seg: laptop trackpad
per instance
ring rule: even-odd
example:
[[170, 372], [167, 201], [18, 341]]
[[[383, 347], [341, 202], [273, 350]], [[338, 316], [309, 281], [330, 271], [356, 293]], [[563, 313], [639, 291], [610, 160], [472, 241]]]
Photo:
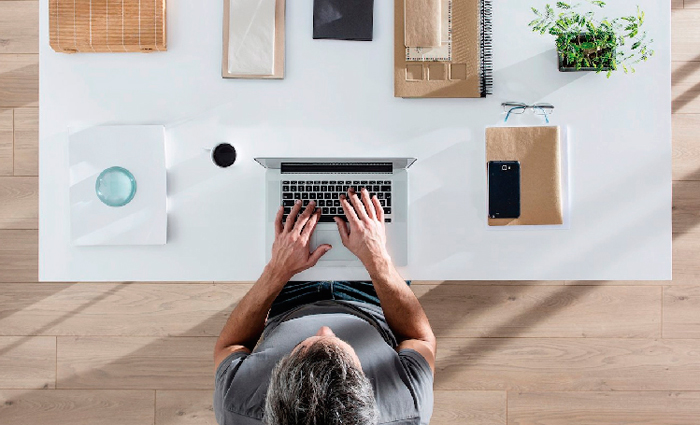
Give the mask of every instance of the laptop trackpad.
[[359, 261], [356, 256], [344, 247], [337, 229], [329, 230], [322, 230], [317, 228], [314, 232], [311, 243], [311, 249], [314, 250], [320, 245], [325, 244], [330, 244], [333, 248], [322, 257], [319, 261]]

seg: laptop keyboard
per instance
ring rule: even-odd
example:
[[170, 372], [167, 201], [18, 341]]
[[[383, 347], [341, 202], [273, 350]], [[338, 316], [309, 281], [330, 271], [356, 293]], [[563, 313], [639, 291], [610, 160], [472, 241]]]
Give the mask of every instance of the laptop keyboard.
[[363, 188], [367, 189], [371, 197], [377, 195], [379, 201], [383, 208], [385, 216], [385, 222], [390, 223], [392, 211], [392, 181], [370, 180], [340, 181], [332, 180], [304, 181], [288, 180], [282, 182], [282, 204], [284, 208], [284, 221], [289, 215], [296, 199], [301, 200], [303, 208], [307, 206], [312, 200], [316, 202], [316, 207], [322, 211], [319, 222], [334, 222], [333, 217], [337, 216], [347, 221], [339, 199], [341, 194], [346, 194], [351, 187], [359, 192]]

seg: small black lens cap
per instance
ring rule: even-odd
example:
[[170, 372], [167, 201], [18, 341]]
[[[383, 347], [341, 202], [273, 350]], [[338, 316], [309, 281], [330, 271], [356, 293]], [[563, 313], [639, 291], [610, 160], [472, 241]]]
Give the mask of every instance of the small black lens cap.
[[215, 164], [223, 168], [229, 167], [235, 163], [237, 155], [235, 149], [232, 145], [228, 144], [220, 144], [213, 150], [212, 154], [212, 158]]

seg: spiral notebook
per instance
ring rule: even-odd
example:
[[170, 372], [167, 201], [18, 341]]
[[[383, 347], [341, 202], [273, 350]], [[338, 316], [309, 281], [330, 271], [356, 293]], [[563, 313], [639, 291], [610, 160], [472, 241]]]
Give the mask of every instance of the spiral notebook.
[[414, 98], [479, 98], [492, 94], [493, 79], [492, 74], [491, 38], [492, 28], [491, 20], [492, 12], [491, 0], [395, 0], [395, 97]]

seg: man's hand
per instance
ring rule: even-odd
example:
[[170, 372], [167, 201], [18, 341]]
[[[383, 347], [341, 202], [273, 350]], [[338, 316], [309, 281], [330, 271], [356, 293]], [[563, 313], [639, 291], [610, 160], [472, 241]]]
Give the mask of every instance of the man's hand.
[[311, 201], [302, 214], [298, 216], [301, 209], [301, 201], [297, 200], [285, 223], [282, 222], [284, 211], [282, 207], [278, 211], [275, 223], [275, 239], [272, 249], [272, 258], [268, 266], [273, 273], [282, 277], [285, 282], [290, 279], [296, 274], [314, 266], [322, 256], [332, 248], [329, 244], [320, 245], [312, 254], [309, 247], [310, 239], [321, 215], [321, 209], [315, 211], [315, 202]]
[[353, 188], [349, 193], [350, 203], [345, 195], [341, 195], [340, 200], [350, 227], [339, 217], [334, 218], [338, 227], [343, 245], [358, 257], [371, 274], [375, 269], [382, 265], [387, 265], [391, 263], [391, 259], [386, 249], [386, 233], [384, 221], [384, 211], [376, 195], [370, 199], [368, 192], [364, 187], [361, 192], [361, 200]]

